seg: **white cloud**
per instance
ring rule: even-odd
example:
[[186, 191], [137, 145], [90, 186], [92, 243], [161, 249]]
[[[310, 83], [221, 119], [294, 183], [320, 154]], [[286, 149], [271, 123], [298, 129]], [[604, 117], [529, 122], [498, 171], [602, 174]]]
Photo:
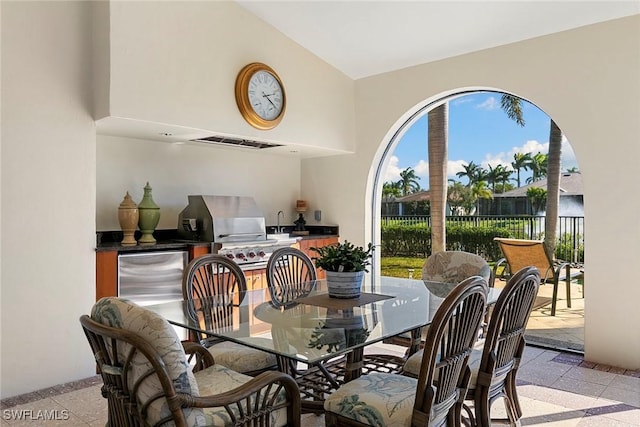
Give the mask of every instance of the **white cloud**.
[[[388, 165], [386, 167], [383, 178], [383, 182], [396, 182], [400, 180], [400, 173], [407, 168], [399, 168], [400, 159], [393, 154], [389, 159]], [[428, 161], [424, 160], [419, 160], [417, 164], [411, 167], [419, 178], [419, 183], [424, 189], [428, 184], [428, 174], [429, 172]]]
[[389, 159], [385, 171], [383, 178], [383, 182], [397, 182], [400, 178], [400, 174], [401, 170], [398, 165], [399, 161], [398, 156], [392, 155]]
[[428, 183], [429, 167], [428, 161], [424, 160], [420, 160], [413, 168], [417, 175], [421, 178], [421, 182], [425, 181], [425, 179]]
[[475, 101], [474, 97], [469, 95], [464, 95], [449, 101], [449, 103], [455, 105], [459, 105]]
[[563, 136], [563, 140], [561, 149], [562, 155], [561, 153], [562, 169], [563, 171], [574, 167], [579, 168], [578, 162], [575, 154], [568, 140]]
[[494, 110], [498, 108], [499, 108], [499, 104], [496, 98], [492, 96], [488, 97], [483, 103], [476, 105], [476, 108], [484, 110]]
[[447, 166], [447, 173], [448, 177], [454, 178], [457, 179], [456, 173], [460, 172], [465, 170], [464, 169], [463, 165], [466, 165], [470, 162], [466, 160], [449, 160]]
[[519, 147], [513, 147], [509, 152], [487, 153], [484, 160], [481, 162], [481, 166], [488, 168], [488, 166], [496, 167], [498, 165], [502, 165], [512, 170], [511, 163], [516, 153], [530, 153], [535, 154], [539, 152], [544, 154], [548, 152], [548, 143], [543, 144], [534, 140], [529, 140]]

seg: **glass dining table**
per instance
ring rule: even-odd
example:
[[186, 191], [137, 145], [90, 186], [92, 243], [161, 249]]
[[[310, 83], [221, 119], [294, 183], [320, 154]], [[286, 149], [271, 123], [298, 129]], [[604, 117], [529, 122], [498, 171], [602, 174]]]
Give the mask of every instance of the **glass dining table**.
[[[352, 299], [339, 299], [328, 296], [325, 279], [304, 283], [304, 293], [285, 305], [272, 302], [268, 289], [252, 290], [240, 295], [223, 295], [190, 301], [177, 301], [145, 306], [168, 320], [171, 324], [218, 338], [230, 341], [275, 354], [279, 369], [293, 376], [298, 382], [303, 399], [303, 411], [308, 412], [322, 412], [322, 403], [326, 395], [344, 383], [372, 371], [400, 372], [406, 357], [419, 349], [423, 328], [429, 324], [443, 299], [430, 292], [422, 280], [379, 276], [375, 281], [366, 276], [361, 297]], [[402, 335], [411, 337], [404, 357], [388, 354], [373, 354], [364, 348]], [[487, 299], [488, 305], [495, 303], [501, 290], [490, 288]]]

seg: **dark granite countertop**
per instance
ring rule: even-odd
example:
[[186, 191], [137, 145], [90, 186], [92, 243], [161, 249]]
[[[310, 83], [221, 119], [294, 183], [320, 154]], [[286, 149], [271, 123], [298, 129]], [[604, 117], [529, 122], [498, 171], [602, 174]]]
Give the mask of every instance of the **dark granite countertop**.
[[[153, 233], [158, 243], [150, 245], [146, 244], [144, 245], [124, 246], [120, 244], [123, 236], [121, 231], [102, 231], [97, 233], [96, 252], [110, 251], [125, 252], [173, 250], [187, 250], [192, 247], [197, 246], [207, 246], [211, 244], [210, 242], [205, 242], [181, 239], [175, 229], [157, 230]], [[307, 226], [310, 234], [305, 236], [290, 236], [305, 240], [332, 237], [337, 237], [339, 234], [338, 226], [322, 226]], [[283, 226], [283, 233], [289, 233], [294, 230], [294, 226]], [[265, 230], [269, 233], [275, 233], [275, 226], [267, 226]], [[137, 241], [140, 237], [141, 233], [137, 230], [135, 236]]]
[[[103, 231], [97, 233], [96, 252], [107, 251], [129, 252], [144, 251], [175, 250], [186, 250], [194, 246], [208, 246], [211, 242], [203, 242], [180, 239], [175, 229], [169, 230], [155, 230], [154, 236], [158, 242], [155, 244], [149, 244], [129, 246], [124, 246], [120, 244], [123, 236], [121, 231]], [[137, 241], [141, 235], [140, 231], [136, 231], [135, 237]]]

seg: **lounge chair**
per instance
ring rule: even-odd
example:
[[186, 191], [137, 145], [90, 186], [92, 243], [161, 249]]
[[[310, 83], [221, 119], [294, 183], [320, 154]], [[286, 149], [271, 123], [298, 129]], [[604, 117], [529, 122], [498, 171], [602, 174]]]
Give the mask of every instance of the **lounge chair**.
[[572, 270], [569, 262], [554, 262], [547, 254], [542, 240], [531, 240], [504, 238], [497, 237], [493, 239], [500, 245], [504, 258], [497, 261], [494, 267], [494, 276], [497, 276], [497, 269], [506, 262], [509, 272], [514, 273], [528, 266], [535, 266], [539, 271], [542, 279], [542, 283], [549, 283], [553, 284], [553, 290], [551, 311], [551, 315], [555, 316], [557, 303], [558, 289], [559, 282], [564, 281], [566, 288], [567, 307], [571, 309], [571, 289], [570, 284], [572, 280], [583, 277], [584, 273], [583, 270]]

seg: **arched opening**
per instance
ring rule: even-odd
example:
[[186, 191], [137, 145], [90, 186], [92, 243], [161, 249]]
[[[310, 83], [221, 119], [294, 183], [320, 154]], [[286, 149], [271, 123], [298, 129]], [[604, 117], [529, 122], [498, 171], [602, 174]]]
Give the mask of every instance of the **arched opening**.
[[[544, 127], [544, 135], [529, 139], [511, 141], [512, 147], [492, 146], [477, 135], [478, 145], [483, 145], [486, 152], [499, 151], [501, 156], [480, 158], [448, 156], [449, 200], [447, 208], [447, 228], [453, 228], [452, 224], [472, 224], [476, 227], [496, 227], [501, 224], [510, 230], [510, 238], [540, 240], [544, 238], [548, 150], [553, 120], [527, 99], [517, 98], [527, 106], [537, 110], [535, 117], [523, 118], [534, 120], [536, 128]], [[429, 226], [428, 209], [416, 205], [428, 199], [428, 188], [415, 185], [426, 173], [399, 163], [395, 153], [418, 126], [423, 136], [423, 157], [413, 159], [414, 166], [428, 164], [427, 147], [426, 116], [432, 110], [444, 104], [465, 103], [476, 97], [493, 97], [492, 109], [500, 110], [499, 98], [503, 95], [518, 97], [503, 91], [482, 88], [445, 94], [435, 99], [427, 100], [402, 118], [378, 151], [378, 163], [373, 165], [372, 198], [372, 242], [382, 248], [376, 259], [375, 269], [385, 275], [420, 278], [422, 261], [430, 254], [429, 246], [415, 252], [416, 264], [397, 262], [393, 268], [388, 268], [390, 253], [386, 248], [399, 246], [387, 245], [381, 230], [391, 220], [405, 223], [418, 223], [423, 220]], [[553, 286], [543, 286], [529, 325], [529, 340], [542, 346], [584, 352], [584, 295], [580, 281], [575, 281], [570, 285], [572, 298], [564, 297], [564, 284], [560, 286], [558, 308], [554, 316], [550, 315], [551, 296], [547, 295]], [[563, 136], [558, 211], [556, 229], [555, 254], [557, 259], [570, 262], [579, 268], [584, 261], [584, 219], [582, 181], [575, 156], [567, 139]], [[487, 181], [486, 190], [491, 192], [491, 197], [477, 197], [471, 205], [463, 193], [471, 193], [473, 181], [469, 167], [473, 165], [495, 175]], [[388, 172], [391, 167], [401, 174], [397, 194], [389, 196], [390, 182]], [[458, 236], [448, 241], [447, 249], [473, 251], [463, 241], [465, 237]], [[479, 253], [492, 264], [502, 256], [495, 243], [494, 252]], [[460, 124], [461, 117], [449, 119], [449, 131]], [[518, 174], [515, 169], [517, 161], [523, 159], [522, 166]], [[459, 191], [459, 205], [450, 197]], [[505, 111], [494, 111], [508, 121]], [[474, 123], [468, 120], [465, 125], [473, 131]], [[502, 178], [496, 178], [496, 172], [502, 172]], [[409, 203], [415, 205], [412, 209], [406, 208]], [[449, 145], [458, 143], [453, 139]], [[389, 206], [395, 202], [399, 206]]]

